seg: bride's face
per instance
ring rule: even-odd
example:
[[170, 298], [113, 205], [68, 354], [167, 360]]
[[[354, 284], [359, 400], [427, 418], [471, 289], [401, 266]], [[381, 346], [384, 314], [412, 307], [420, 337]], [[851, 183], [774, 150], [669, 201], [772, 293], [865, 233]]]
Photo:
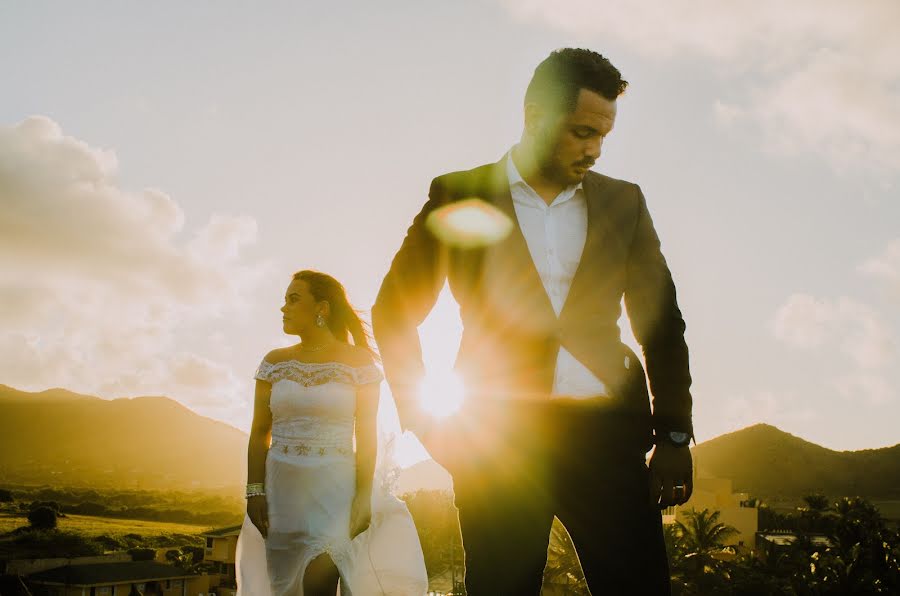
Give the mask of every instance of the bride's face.
[[316, 302], [310, 290], [307, 282], [303, 280], [292, 280], [285, 293], [285, 302], [281, 309], [283, 316], [283, 329], [286, 334], [293, 335], [299, 335], [305, 330], [314, 326], [316, 317], [320, 309], [320, 304]]

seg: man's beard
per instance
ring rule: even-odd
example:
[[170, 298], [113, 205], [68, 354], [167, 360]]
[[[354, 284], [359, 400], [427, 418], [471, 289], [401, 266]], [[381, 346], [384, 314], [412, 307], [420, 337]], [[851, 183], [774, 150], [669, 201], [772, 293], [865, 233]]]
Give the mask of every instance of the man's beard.
[[545, 134], [538, 142], [536, 148], [536, 163], [541, 176], [546, 180], [567, 185], [571, 183], [568, 179], [564, 168], [556, 158], [556, 154], [557, 144], [556, 139]]
[[582, 165], [587, 169], [594, 163], [563, 164], [556, 158], [558, 143], [556, 135], [545, 133], [538, 141], [536, 148], [536, 163], [543, 178], [550, 181], [567, 186], [578, 184], [584, 177], [571, 174], [569, 166]]
[[583, 177], [572, 174], [569, 167], [565, 164], [560, 163], [555, 157], [554, 151], [548, 155], [542, 156], [539, 162], [539, 168], [542, 175], [545, 179], [566, 186], [577, 184], [582, 181]]

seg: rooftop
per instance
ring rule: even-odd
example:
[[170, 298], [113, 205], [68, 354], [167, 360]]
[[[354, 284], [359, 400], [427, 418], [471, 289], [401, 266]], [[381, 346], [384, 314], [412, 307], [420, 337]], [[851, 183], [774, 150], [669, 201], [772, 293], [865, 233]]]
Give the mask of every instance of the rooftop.
[[38, 583], [67, 585], [74, 586], [86, 586], [106, 585], [133, 582], [142, 582], [166, 579], [188, 578], [197, 576], [175, 566], [151, 561], [130, 561], [126, 562], [104, 563], [80, 565], [68, 565], [35, 573], [28, 576], [27, 580]]
[[209, 537], [220, 537], [235, 536], [239, 535], [242, 525], [237, 525], [218, 529], [211, 530], [202, 534], [202, 536]]

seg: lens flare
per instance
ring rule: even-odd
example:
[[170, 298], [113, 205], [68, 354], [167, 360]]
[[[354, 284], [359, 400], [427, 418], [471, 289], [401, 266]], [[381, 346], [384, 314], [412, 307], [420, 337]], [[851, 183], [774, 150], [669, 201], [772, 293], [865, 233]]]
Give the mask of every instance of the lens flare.
[[419, 402], [424, 410], [436, 418], [445, 418], [457, 412], [463, 403], [464, 395], [464, 388], [462, 380], [458, 374], [452, 370], [428, 372], [422, 381], [419, 388]]
[[494, 206], [478, 198], [468, 198], [437, 209], [431, 213], [426, 221], [427, 228], [438, 238], [447, 245], [462, 248], [472, 248], [490, 245], [501, 241], [513, 230], [513, 223], [507, 215]]

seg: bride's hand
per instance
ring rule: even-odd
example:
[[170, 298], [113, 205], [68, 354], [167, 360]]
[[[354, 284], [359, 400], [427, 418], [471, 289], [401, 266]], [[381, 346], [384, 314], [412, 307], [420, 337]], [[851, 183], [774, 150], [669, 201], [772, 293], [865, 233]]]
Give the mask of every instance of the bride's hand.
[[371, 520], [371, 494], [361, 494], [356, 496], [353, 500], [351, 508], [350, 525], [350, 532], [351, 540], [364, 531], [369, 527]]
[[247, 501], [247, 514], [251, 521], [257, 528], [260, 532], [263, 538], [267, 538], [268, 524], [269, 526], [266, 496], [262, 495], [250, 497]]

